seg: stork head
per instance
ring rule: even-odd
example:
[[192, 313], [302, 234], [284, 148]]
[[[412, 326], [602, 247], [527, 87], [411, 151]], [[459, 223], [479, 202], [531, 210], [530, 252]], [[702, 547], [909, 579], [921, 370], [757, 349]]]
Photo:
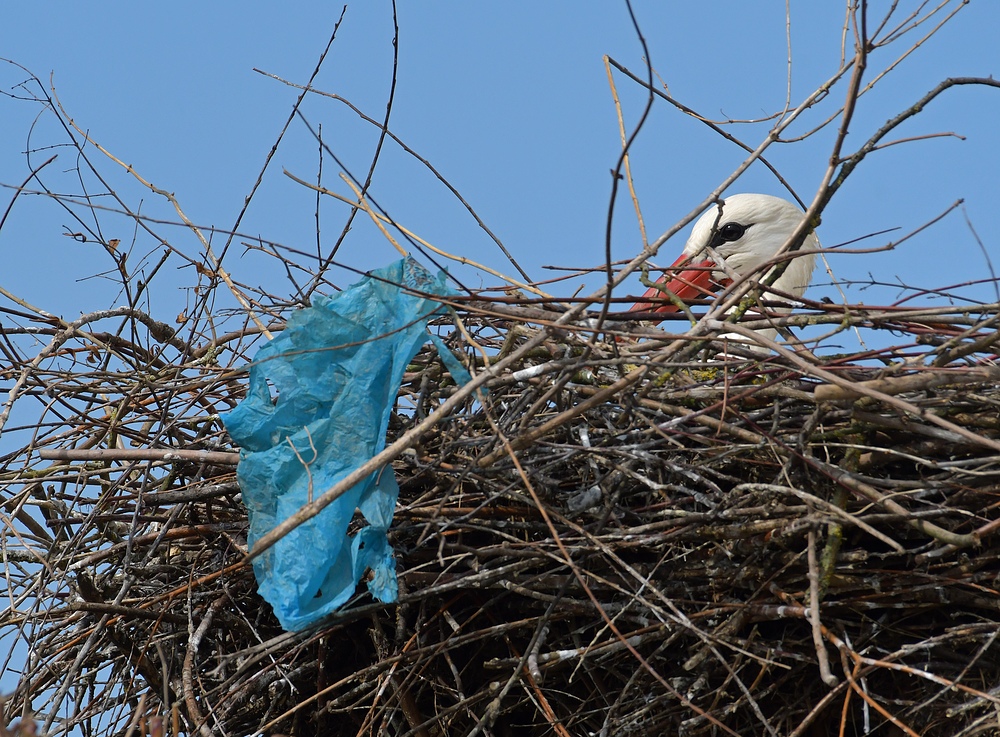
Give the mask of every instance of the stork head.
[[[686, 257], [712, 259], [705, 251], [709, 246], [723, 257], [727, 266], [741, 276], [748, 275], [773, 258], [801, 222], [803, 213], [797, 206], [781, 198], [760, 194], [737, 194], [726, 198], [721, 204], [710, 207], [695, 224], [683, 252]], [[801, 296], [809, 283], [815, 263], [815, 255], [808, 253], [794, 259], [774, 286], [778, 290]], [[814, 250], [820, 246], [814, 233], [810, 233], [803, 245], [804, 250]]]
[[[682, 299], [702, 298], [731, 282], [708, 249], [719, 255], [731, 273], [741, 276], [752, 274], [772, 259], [801, 222], [803, 213], [797, 206], [781, 198], [760, 194], [736, 194], [709, 208], [696, 222], [680, 258], [659, 282]], [[808, 285], [815, 265], [815, 253], [805, 253], [794, 258], [773, 285], [775, 291], [801, 297]], [[676, 311], [676, 306], [663, 300], [663, 294], [655, 288], [645, 292], [644, 299], [658, 298], [658, 303], [642, 302], [636, 304], [631, 310], [666, 312]], [[819, 248], [819, 240], [811, 232], [803, 243], [802, 250], [811, 251]], [[766, 274], [758, 273], [756, 278], [763, 278]]]

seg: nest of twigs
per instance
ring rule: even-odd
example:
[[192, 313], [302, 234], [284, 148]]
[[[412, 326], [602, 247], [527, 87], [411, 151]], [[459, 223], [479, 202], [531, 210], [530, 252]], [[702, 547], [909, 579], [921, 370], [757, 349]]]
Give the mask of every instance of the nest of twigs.
[[[918, 310], [823, 307], [786, 320], [849, 324], [904, 339], [901, 344], [860, 354], [821, 357], [801, 346], [744, 358], [742, 349], [664, 333], [629, 317], [605, 323], [626, 338], [593, 337], [593, 322], [549, 328], [560, 312], [510, 302], [466, 302], [457, 308], [464, 330], [442, 329], [479, 373], [490, 371], [487, 392], [460, 397], [431, 346], [416, 357], [401, 389], [388, 443], [417, 426], [426, 428], [392, 463], [402, 491], [391, 534], [399, 569], [400, 603], [380, 605], [364, 593], [314, 631], [285, 634], [259, 595], [246, 556], [247, 521], [219, 414], [239, 401], [247, 352], [178, 339], [170, 329], [133, 310], [120, 310], [115, 333], [101, 333], [93, 315], [69, 326], [29, 325], [50, 348], [42, 361], [22, 355], [8, 376], [47, 407], [29, 445], [4, 460], [11, 496], [3, 503], [5, 568], [9, 595], [4, 627], [19, 636], [4, 672], [17, 677], [5, 711], [45, 734], [416, 735], [886, 734], [965, 735], [996, 731], [1000, 689], [997, 504], [1000, 493], [1000, 372], [994, 365], [997, 307]], [[455, 407], [438, 421], [430, 415], [450, 397]]]

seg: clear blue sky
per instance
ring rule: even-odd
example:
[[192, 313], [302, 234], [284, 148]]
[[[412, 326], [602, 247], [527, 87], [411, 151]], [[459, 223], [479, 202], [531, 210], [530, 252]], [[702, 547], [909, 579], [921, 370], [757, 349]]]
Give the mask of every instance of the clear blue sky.
[[[602, 57], [606, 53], [641, 74], [643, 53], [622, 2], [451, 2], [399, 3], [399, 75], [390, 128], [452, 181], [534, 278], [548, 278], [542, 265], [595, 266], [602, 263], [611, 174], [620, 144]], [[341, 12], [341, 3], [196, 2], [114, 3], [6, 3], [0, 28], [0, 52], [53, 84], [69, 115], [94, 138], [159, 186], [175, 193], [194, 222], [230, 228], [298, 92], [252, 71], [256, 67], [299, 83], [306, 82]], [[819, 236], [829, 246], [889, 228], [915, 229], [964, 197], [965, 212], [991, 253], [997, 253], [1000, 90], [964, 87], [945, 94], [890, 138], [954, 131], [966, 138], [935, 138], [889, 148], [868, 159], [826, 212]], [[706, 0], [697, 3], [637, 0], [635, 7], [654, 66], [675, 97], [709, 117], [757, 118], [782, 109], [786, 91], [785, 3]], [[0, 285], [48, 310], [70, 317], [121, 301], [112, 282], [97, 275], [112, 265], [96, 246], [78, 244], [62, 233], [78, 229], [66, 212], [50, 200], [21, 198], [0, 235], [4, 263]], [[656, 237], [707, 195], [744, 157], [739, 149], [659, 100], [633, 150], [633, 170], [649, 233]], [[1000, 4], [975, 0], [862, 99], [847, 144], [849, 150], [947, 76], [998, 74], [995, 29], [1000, 28]], [[371, 192], [395, 219], [435, 244], [510, 272], [510, 266], [452, 196], [410, 157], [388, 142]], [[838, 279], [877, 279], [931, 288], [988, 277], [987, 261], [959, 210], [892, 253], [831, 258]], [[383, 117], [391, 79], [393, 26], [389, 1], [351, 2], [316, 87], [346, 97], [373, 118]], [[316, 142], [301, 121], [289, 130], [240, 230], [308, 251], [315, 249], [315, 196], [281, 174], [283, 167], [308, 180], [317, 176]], [[833, 74], [839, 62], [843, 3], [791, 0], [792, 104]], [[32, 103], [0, 97], [0, 184], [17, 185], [28, 172], [24, 149], [62, 145], [66, 136]], [[340, 103], [312, 96], [301, 110], [355, 175], [365, 173], [377, 133]], [[772, 148], [768, 157], [808, 202], [825, 172], [833, 127], [808, 140]], [[361, 217], [338, 258], [356, 269], [375, 268], [396, 258], [395, 250]], [[292, 289], [275, 263], [236, 249], [226, 263], [236, 279], [285, 295]], [[168, 207], [94, 151], [93, 159], [130, 205], [154, 216], [176, 219]], [[149, 310], [168, 319], [182, 307], [196, 273], [184, 268], [159, 277]], [[157, 244], [122, 218], [106, 212], [99, 217], [107, 236], [121, 239], [134, 265]], [[618, 203], [612, 254], [621, 260], [641, 247], [629, 201]], [[71, 149], [54, 149], [61, 157], [46, 170], [46, 182], [59, 192], [80, 193]], [[730, 190], [782, 194], [782, 187], [758, 164]], [[321, 210], [323, 244], [331, 244], [345, 221], [346, 207], [327, 199]], [[870, 79], [928, 30], [927, 26], [871, 56]], [[636, 122], [645, 96], [618, 76], [627, 122]], [[802, 133], [843, 101], [844, 84], [794, 132]], [[852, 299], [881, 304], [899, 298], [898, 289], [849, 291]], [[729, 131], [756, 146], [766, 132], [768, 124], [732, 126]], [[184, 230], [160, 227], [175, 245], [197, 255], [199, 246]], [[7, 92], [25, 78], [21, 70], [2, 65], [0, 85]], [[343, 193], [334, 162], [325, 160], [324, 183]], [[685, 234], [667, 245], [656, 262], [668, 264], [683, 245]], [[810, 296], [836, 295], [818, 270]], [[965, 296], [994, 301], [993, 286], [966, 289]], [[472, 286], [495, 284], [497, 280], [456, 270]], [[920, 5], [901, 1], [898, 18]], [[356, 278], [340, 272], [335, 279], [343, 286]], [[1, 189], [4, 208], [13, 192]]]

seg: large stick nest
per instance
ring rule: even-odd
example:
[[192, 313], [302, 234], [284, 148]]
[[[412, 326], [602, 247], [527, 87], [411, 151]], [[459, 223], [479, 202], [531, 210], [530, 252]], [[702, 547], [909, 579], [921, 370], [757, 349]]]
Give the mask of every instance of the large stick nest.
[[[170, 328], [132, 309], [85, 317], [68, 327], [20, 321], [47, 346], [39, 360], [20, 354], [8, 377], [45, 406], [29, 444], [5, 458], [4, 473], [17, 492], [3, 502], [5, 569], [10, 593], [3, 628], [19, 640], [4, 671], [21, 671], [6, 714], [36, 720], [43, 734], [169, 733], [326, 735], [853, 734], [883, 725], [882, 734], [969, 735], [996, 729], [1000, 682], [997, 509], [1000, 475], [1000, 392], [995, 357], [997, 306], [911, 310], [822, 306], [785, 320], [863, 327], [871, 344], [898, 344], [847, 356], [789, 348], [746, 358], [738, 348], [664, 333], [634, 320], [607, 321], [617, 340], [585, 323], [548, 328], [560, 312], [510, 300], [459, 305], [462, 330], [439, 327], [475, 371], [496, 374], [439, 422], [426, 418], [457, 391], [432, 347], [417, 356], [400, 392], [388, 443], [422, 423], [426, 430], [392, 462], [402, 491], [391, 534], [399, 569], [400, 603], [382, 606], [363, 593], [318, 629], [285, 634], [259, 595], [246, 556], [247, 520], [220, 414], [236, 404], [246, 383], [240, 371], [252, 354], [240, 337], [180, 339]], [[110, 316], [118, 327], [102, 334], [96, 321]]]

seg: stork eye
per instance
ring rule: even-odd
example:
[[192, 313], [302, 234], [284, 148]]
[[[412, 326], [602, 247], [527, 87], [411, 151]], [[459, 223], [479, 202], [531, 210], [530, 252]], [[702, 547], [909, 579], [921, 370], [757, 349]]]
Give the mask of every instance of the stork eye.
[[730, 222], [720, 226], [718, 233], [723, 242], [733, 242], [742, 238], [749, 226], [734, 222]]

